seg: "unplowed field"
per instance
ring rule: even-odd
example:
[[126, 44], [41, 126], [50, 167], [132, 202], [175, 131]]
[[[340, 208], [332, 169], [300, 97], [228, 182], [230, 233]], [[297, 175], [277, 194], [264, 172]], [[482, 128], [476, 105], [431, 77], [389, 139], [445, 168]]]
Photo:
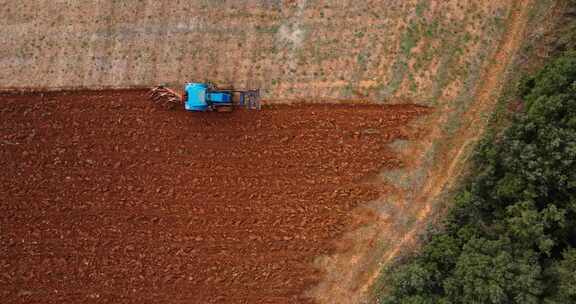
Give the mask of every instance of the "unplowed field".
[[402, 167], [402, 159], [386, 146], [393, 141], [417, 136], [407, 124], [430, 110], [415, 105], [323, 105], [271, 106], [259, 111], [237, 111], [233, 113], [197, 113], [164, 110], [147, 103], [144, 90], [0, 94], [0, 295], [3, 303], [310, 303], [304, 295], [323, 275], [311, 265], [315, 258], [338, 250], [337, 239], [355, 223], [352, 211], [358, 204], [374, 199], [389, 189], [371, 184], [370, 177], [382, 169]]

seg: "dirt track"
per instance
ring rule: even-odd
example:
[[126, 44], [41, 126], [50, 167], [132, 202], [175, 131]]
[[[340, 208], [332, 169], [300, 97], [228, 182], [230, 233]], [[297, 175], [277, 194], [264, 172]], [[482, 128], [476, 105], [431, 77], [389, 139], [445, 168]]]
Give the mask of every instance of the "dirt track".
[[358, 204], [375, 198], [387, 189], [377, 189], [369, 183], [369, 177], [382, 169], [402, 167], [402, 161], [387, 148], [386, 143], [412, 137], [415, 132], [406, 126], [408, 122], [428, 112], [426, 108], [409, 105], [387, 106], [311, 105], [270, 107], [258, 112], [238, 111], [231, 114], [168, 111], [156, 108], [145, 101], [144, 91], [15, 94], [0, 94], [0, 279], [0, 296], [8, 303], [307, 303], [312, 301], [301, 296], [322, 277], [310, 264], [315, 257], [333, 252], [336, 248], [335, 242], [354, 221], [350, 211]]
[[[338, 272], [334, 275], [338, 280], [328, 281], [317, 296], [319, 302], [345, 304], [365, 303], [382, 270], [391, 265], [401, 254], [413, 251], [418, 244], [420, 234], [426, 230], [436, 208], [446, 191], [450, 190], [461, 176], [473, 148], [482, 135], [488, 123], [489, 114], [493, 112], [499, 99], [504, 83], [508, 78], [507, 72], [512, 68], [514, 59], [523, 44], [528, 26], [530, 11], [534, 1], [530, 0], [516, 0], [511, 2], [512, 7], [506, 23], [506, 29], [490, 63], [485, 68], [472, 105], [460, 118], [460, 127], [453, 133], [445, 132], [445, 119], [451, 110], [439, 107], [431, 119], [437, 121], [430, 129], [429, 135], [406, 153], [414, 157], [412, 168], [426, 168], [426, 182], [420, 187], [410, 187], [406, 192], [410, 195], [400, 196], [397, 203], [399, 212], [394, 213], [394, 220], [378, 222], [374, 227], [374, 235], [390, 245], [380, 259], [374, 259], [370, 252], [360, 251], [365, 247], [360, 247], [356, 256], [350, 253], [337, 256], [335, 265], [347, 265], [346, 272]], [[442, 143], [437, 149], [434, 162], [426, 167], [425, 151], [431, 151], [436, 143]], [[403, 231], [402, 219], [415, 218], [414, 223]], [[350, 267], [353, 262], [363, 267]], [[332, 297], [339, 300], [331, 301]]]

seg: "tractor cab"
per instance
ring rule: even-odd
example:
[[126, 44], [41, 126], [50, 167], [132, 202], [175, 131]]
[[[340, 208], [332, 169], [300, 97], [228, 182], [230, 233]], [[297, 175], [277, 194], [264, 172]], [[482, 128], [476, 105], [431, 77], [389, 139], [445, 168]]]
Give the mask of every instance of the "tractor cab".
[[232, 105], [232, 94], [231, 92], [215, 90], [211, 85], [204, 83], [187, 83], [185, 87], [184, 101], [186, 110], [195, 111], [199, 111], [218, 110], [224, 108], [230, 108]]

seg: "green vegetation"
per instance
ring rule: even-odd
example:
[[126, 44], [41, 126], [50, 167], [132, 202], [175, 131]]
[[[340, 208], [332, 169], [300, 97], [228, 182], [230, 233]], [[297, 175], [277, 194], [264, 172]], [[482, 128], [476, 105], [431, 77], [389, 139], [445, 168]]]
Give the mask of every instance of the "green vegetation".
[[560, 50], [572, 50], [576, 49], [576, 18], [573, 17], [576, 13], [576, 0], [568, 0], [568, 13], [564, 15], [561, 21], [564, 25], [562, 29], [559, 31], [558, 35], [560, 38], [556, 43], [557, 48]]
[[421, 0], [417, 5], [415, 10], [416, 14], [419, 18], [421, 18], [426, 10], [428, 9], [429, 3], [428, 1]]
[[570, 52], [546, 66], [541, 72], [523, 81], [518, 93], [524, 102], [524, 110], [501, 136], [488, 136], [479, 147], [474, 159], [474, 175], [466, 184], [457, 196], [453, 207], [445, 221], [443, 231], [432, 234], [419, 255], [412, 258], [393, 272], [388, 295], [380, 299], [380, 303], [576, 303], [576, 52]]

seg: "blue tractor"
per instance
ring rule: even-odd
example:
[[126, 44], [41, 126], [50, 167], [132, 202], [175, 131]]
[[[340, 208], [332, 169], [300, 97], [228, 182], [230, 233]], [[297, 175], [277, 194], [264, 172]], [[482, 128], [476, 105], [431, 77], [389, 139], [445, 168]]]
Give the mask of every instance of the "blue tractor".
[[161, 86], [152, 89], [150, 92], [151, 99], [155, 102], [171, 108], [177, 105], [184, 104], [185, 109], [191, 111], [199, 111], [203, 112], [207, 111], [230, 112], [236, 107], [244, 107], [250, 109], [260, 109], [260, 89], [250, 90], [220, 89], [211, 83], [187, 83], [184, 87], [184, 93], [181, 95], [171, 89]]

